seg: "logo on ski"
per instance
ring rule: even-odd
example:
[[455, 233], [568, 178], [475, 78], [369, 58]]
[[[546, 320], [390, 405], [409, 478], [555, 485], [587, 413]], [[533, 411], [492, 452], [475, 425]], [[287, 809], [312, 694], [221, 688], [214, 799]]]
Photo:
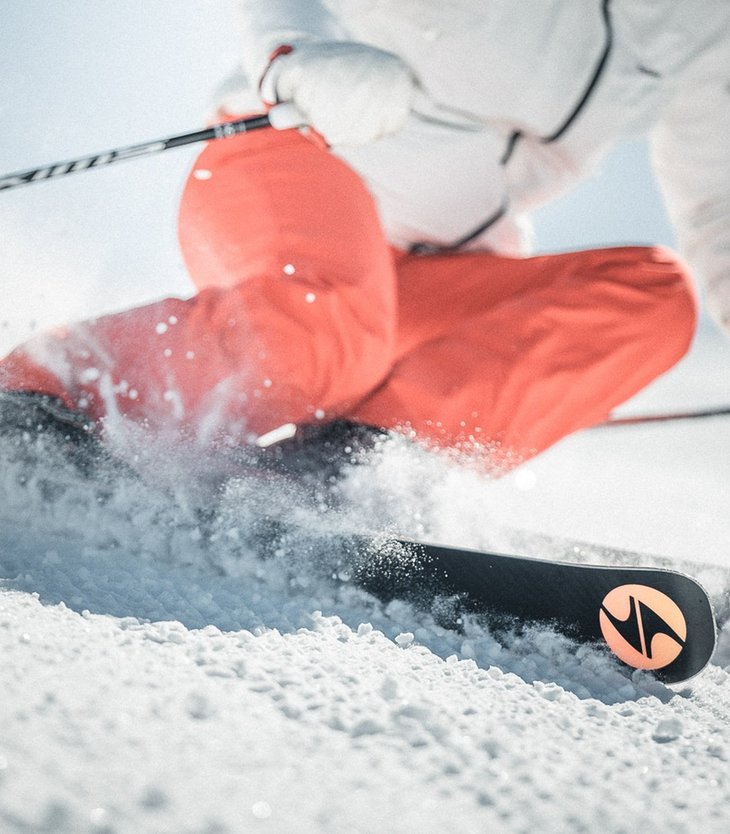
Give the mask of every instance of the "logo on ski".
[[628, 584], [615, 588], [607, 594], [602, 603], [599, 618], [601, 632], [611, 650], [625, 663], [636, 668], [651, 670], [661, 669], [673, 662], [683, 650], [687, 636], [687, 626], [684, 616], [675, 602], [662, 592], [644, 585]]

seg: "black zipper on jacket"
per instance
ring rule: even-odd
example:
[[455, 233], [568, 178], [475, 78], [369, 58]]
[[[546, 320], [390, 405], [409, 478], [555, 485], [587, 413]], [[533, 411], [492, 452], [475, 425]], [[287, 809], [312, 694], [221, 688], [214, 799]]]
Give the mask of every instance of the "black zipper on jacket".
[[[548, 136], [538, 138], [541, 143], [548, 144], [556, 141], [570, 128], [586, 105], [595, 90], [607, 64], [613, 45], [613, 28], [610, 11], [610, 0], [603, 0], [601, 10], [605, 28], [605, 42], [603, 50], [590, 81], [582, 96], [568, 117], [558, 129]], [[425, 243], [415, 243], [409, 251], [414, 254], [426, 254], [457, 250], [485, 232], [506, 214], [508, 207], [506, 197], [503, 205], [483, 223], [474, 230], [453, 243], [441, 246]], [[524, 133], [518, 130], [511, 134], [500, 162], [503, 166], [507, 164]]]
[[[584, 93], [568, 117], [558, 129], [548, 136], [538, 138], [541, 143], [546, 144], [556, 141], [569, 129], [586, 105], [589, 99], [595, 90], [607, 64], [613, 45], [613, 29], [610, 12], [610, 0], [603, 0], [601, 12], [603, 17], [605, 28], [605, 45], [593, 75]], [[506, 148], [501, 160], [502, 166], [508, 163], [519, 141], [524, 135], [522, 131], [515, 131], [508, 140]]]
[[441, 245], [431, 244], [424, 242], [417, 243], [412, 245], [408, 251], [412, 254], [436, 254], [440, 252], [446, 252], [458, 250], [482, 234], [499, 220], [506, 214], [509, 205], [506, 201], [485, 221], [469, 233], [450, 244]]
[[613, 47], [613, 28], [609, 8], [611, 0], [603, 0], [602, 7], [602, 15], [604, 20], [606, 37], [604, 49], [595, 70], [592, 78], [582, 97], [562, 126], [549, 136], [542, 137], [540, 141], [546, 144], [557, 140], [566, 132], [583, 109], [594, 91], [603, 73]]

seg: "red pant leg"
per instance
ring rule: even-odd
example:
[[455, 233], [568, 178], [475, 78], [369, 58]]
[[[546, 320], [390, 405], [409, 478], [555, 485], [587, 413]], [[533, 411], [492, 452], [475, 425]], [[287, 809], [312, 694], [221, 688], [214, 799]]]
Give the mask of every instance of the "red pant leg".
[[321, 412], [332, 417], [376, 387], [391, 367], [396, 325], [395, 276], [391, 253], [383, 237], [371, 198], [357, 176], [342, 162], [297, 133], [270, 130], [210, 143], [198, 160], [184, 192], [180, 213], [180, 243], [194, 283], [202, 290], [191, 300], [171, 299], [71, 327], [21, 347], [0, 363], [0, 386], [53, 392], [97, 418], [117, 412], [146, 422], [154, 429], [184, 428], [201, 436], [261, 434], [284, 423], [310, 420]]
[[539, 452], [571, 432], [603, 420], [614, 408], [671, 366], [686, 352], [695, 329], [696, 311], [695, 297], [685, 269], [667, 249], [629, 247], [519, 259], [483, 254], [416, 257], [406, 256], [399, 261], [399, 325], [398, 360], [386, 383], [351, 412], [356, 419], [389, 427], [405, 426], [437, 444], [449, 446], [485, 444], [495, 464], [507, 468]]

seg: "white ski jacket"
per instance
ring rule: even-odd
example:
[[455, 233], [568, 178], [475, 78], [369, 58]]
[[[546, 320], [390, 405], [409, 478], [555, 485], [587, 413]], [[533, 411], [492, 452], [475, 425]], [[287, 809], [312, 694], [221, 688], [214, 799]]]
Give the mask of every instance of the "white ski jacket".
[[393, 52], [410, 66], [424, 92], [405, 131], [358, 149], [334, 149], [360, 172], [377, 198], [385, 230], [396, 245], [488, 247], [507, 254], [525, 254], [530, 250], [526, 212], [563, 192], [592, 171], [602, 156], [622, 137], [650, 136], [654, 165], [685, 257], [704, 280], [708, 305], [730, 334], [730, 0], [424, 0], [239, 0], [243, 34], [242, 60], [246, 77], [255, 86], [276, 46], [314, 40], [354, 40]]

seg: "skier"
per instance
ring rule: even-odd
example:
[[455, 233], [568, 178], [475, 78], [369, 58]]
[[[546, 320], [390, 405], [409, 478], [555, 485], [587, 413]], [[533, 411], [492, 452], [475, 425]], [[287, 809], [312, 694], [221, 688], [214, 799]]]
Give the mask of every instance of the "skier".
[[706, 281], [707, 301], [722, 323], [730, 329], [730, 201], [728, 59], [730, 4], [717, 0], [704, 3], [701, 17], [690, 2], [626, 0], [511, 2], [466, 0], [310, 0], [241, 1], [243, 73], [225, 89], [223, 112], [230, 118], [281, 101], [294, 101], [313, 129], [244, 135], [209, 144], [195, 163], [182, 197], [179, 223], [181, 248], [198, 295], [186, 300], [172, 298], [63, 329], [23, 344], [0, 362], [0, 386], [9, 391], [41, 393], [48, 407], [82, 413], [111, 432], [126, 417], [157, 433], [178, 432], [200, 444], [260, 442], [283, 424], [325, 424], [335, 420], [400, 430], [427, 442], [481, 454], [494, 469], [506, 470], [580, 428], [592, 425], [675, 363], [688, 349], [696, 322], [696, 298], [687, 268], [667, 249], [635, 246], [531, 257], [527, 213], [585, 177], [619, 138], [650, 132], [655, 162], [686, 257]]

